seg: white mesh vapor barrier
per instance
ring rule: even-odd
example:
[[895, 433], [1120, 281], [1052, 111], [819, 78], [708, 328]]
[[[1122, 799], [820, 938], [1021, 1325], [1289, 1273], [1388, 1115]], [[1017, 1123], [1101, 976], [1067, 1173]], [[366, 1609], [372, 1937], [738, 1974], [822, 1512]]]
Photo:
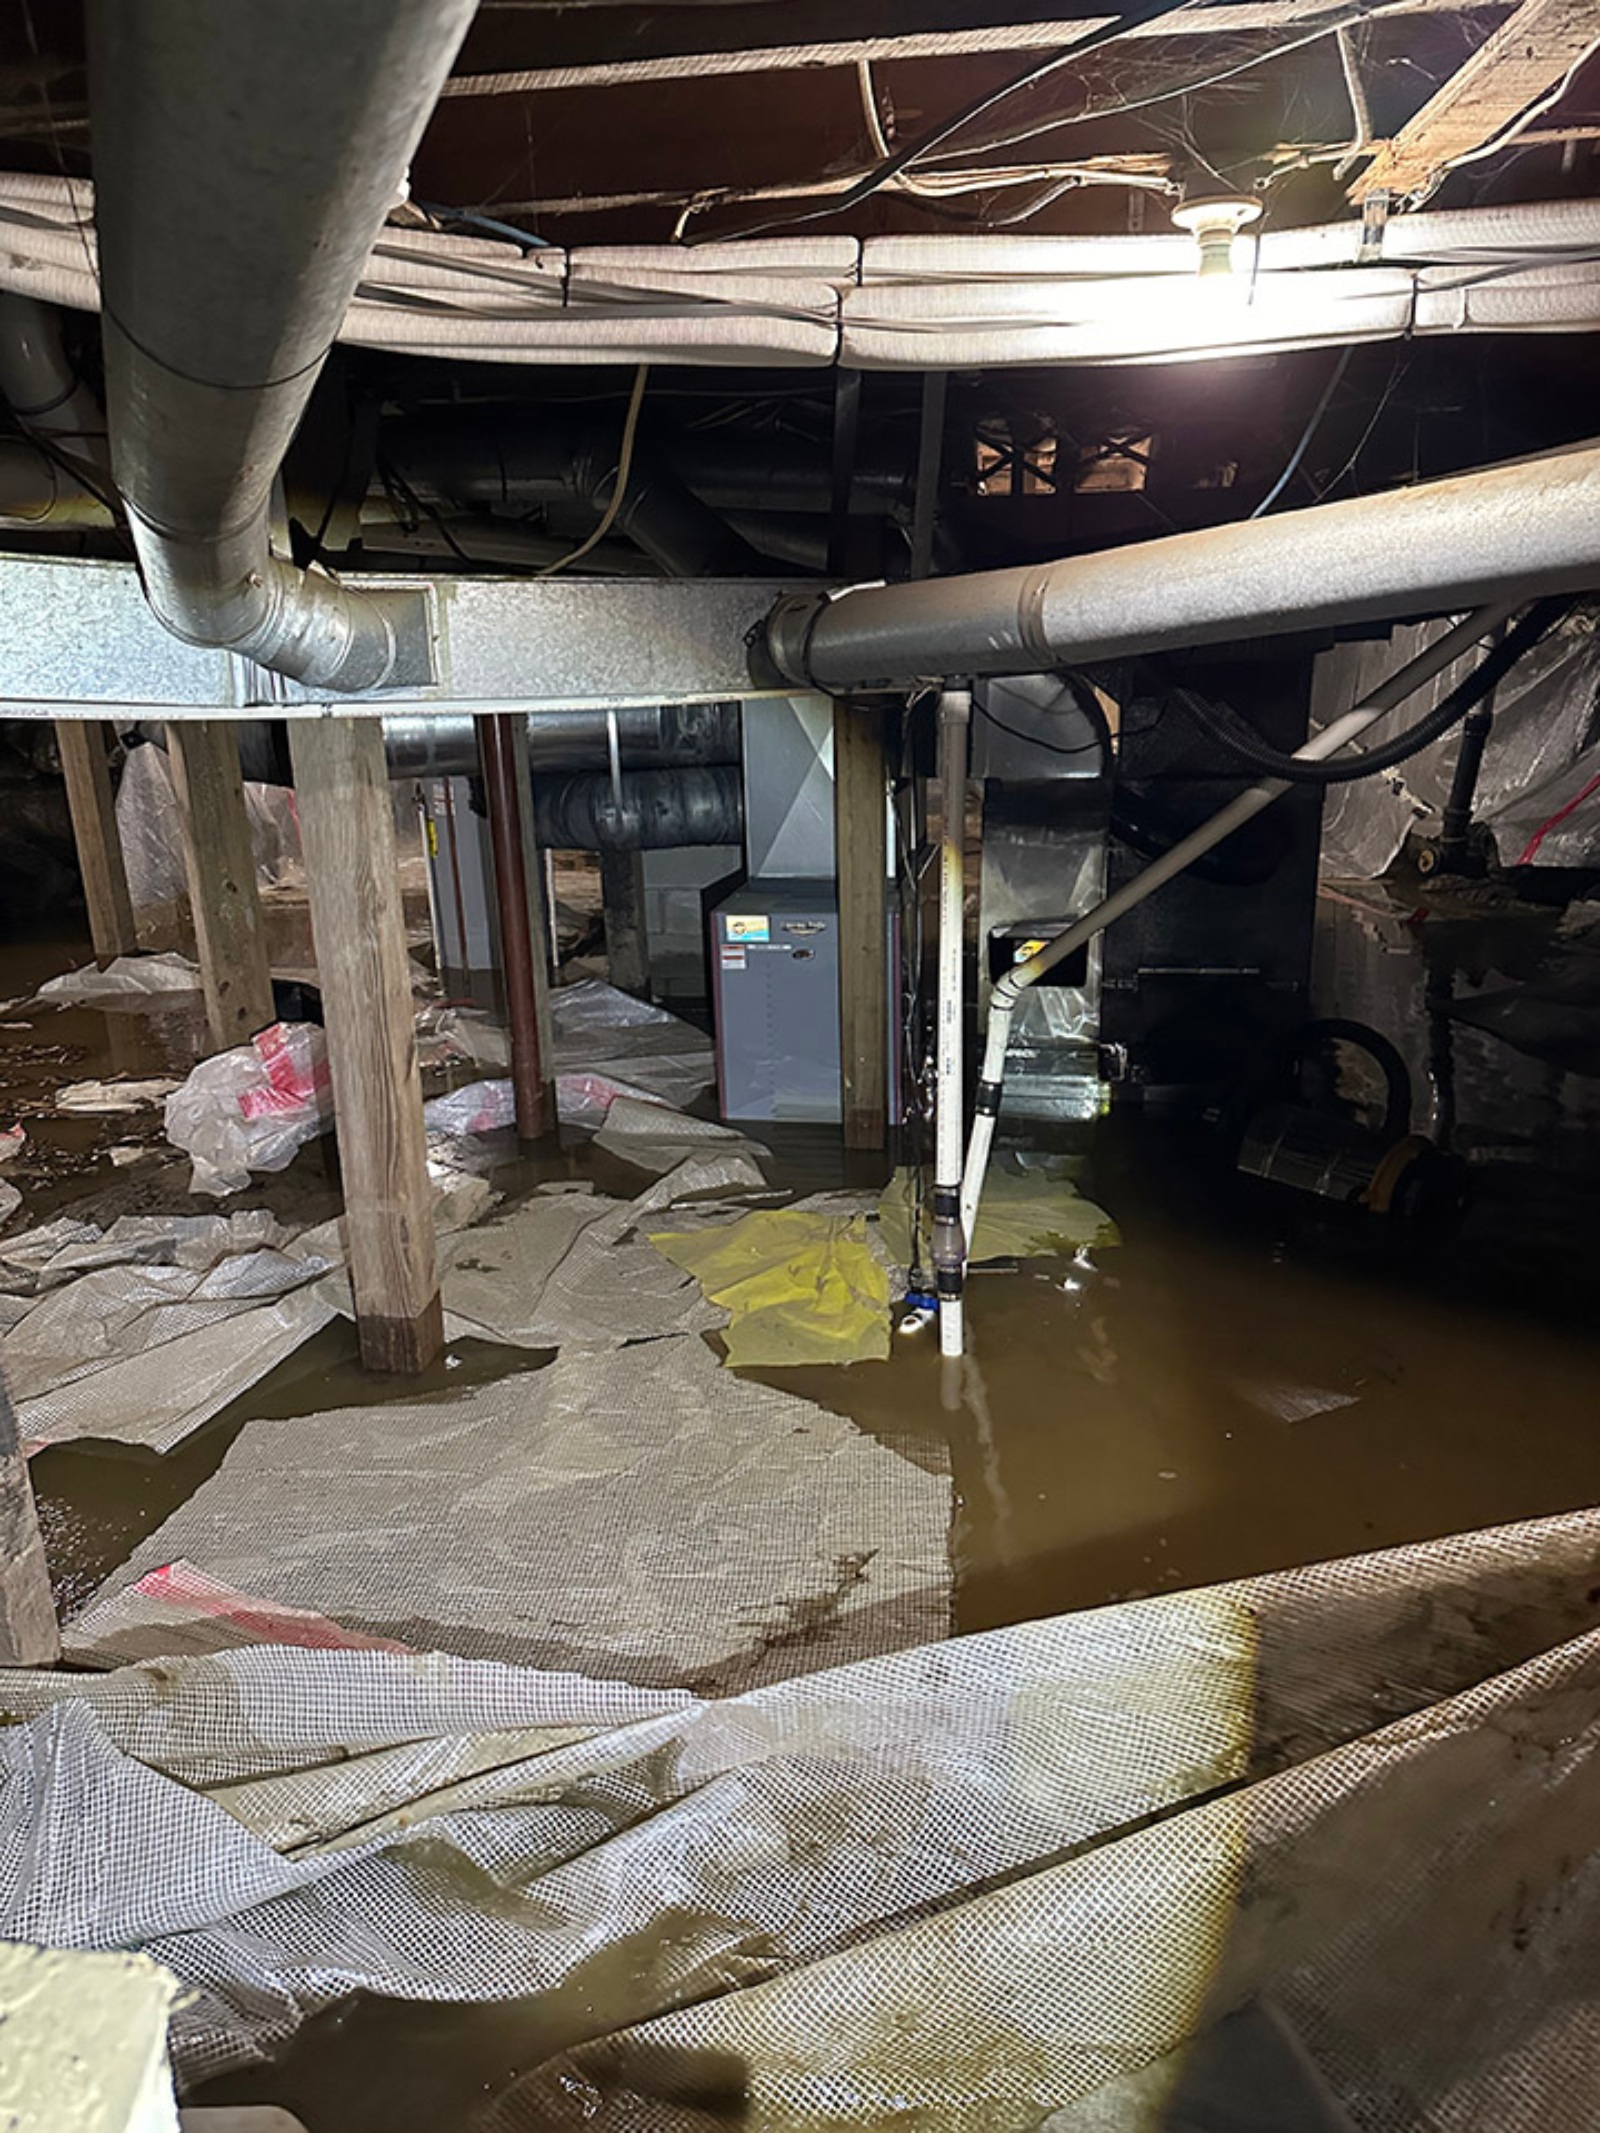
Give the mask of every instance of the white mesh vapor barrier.
[[[1350, 2124], [1377, 2133], [1579, 2133], [1600, 2094], [1600, 1587], [1600, 1514], [1582, 1513], [972, 1636], [713, 1701], [438, 1657], [265, 1649], [149, 1663], [97, 1678], [25, 1673], [6, 1679], [0, 1753], [0, 1933], [61, 1946], [142, 1948], [193, 1988], [172, 2029], [181, 2079], [273, 2052], [307, 2014], [362, 1986], [404, 2001], [573, 2000], [576, 2035], [608, 1955], [621, 1981], [621, 2008], [594, 1997], [587, 2042], [484, 2099], [477, 2133], [564, 2126], [685, 2133], [731, 2124], [1099, 2133]], [[1265, 2033], [1315, 2105], [1277, 2116], [1201, 2116], [1196, 2096]]]
[[[145, 1542], [66, 1632], [70, 1656], [102, 1665], [168, 1651], [163, 1608], [140, 1604], [140, 1582], [178, 1559], [256, 1601], [319, 1613], [367, 1635], [467, 1656], [616, 1676], [639, 1684], [727, 1690], [943, 1636], [949, 1628], [949, 1483], [818, 1407], [725, 1370], [700, 1339], [679, 1336], [605, 1352], [563, 1352], [550, 1366], [429, 1399], [250, 1422], [213, 1476]], [[239, 1641], [224, 1610], [211, 1623], [219, 1645]]]
[[[344, 341], [405, 352], [494, 361], [829, 365], [884, 369], [1148, 360], [1447, 333], [1593, 330], [1600, 321], [1600, 204], [1573, 199], [1518, 208], [1391, 217], [1369, 260], [1358, 220], [1241, 240], [1236, 275], [1201, 283], [1189, 237], [1086, 238], [934, 235], [856, 240], [808, 237], [692, 246], [536, 248], [402, 227], [382, 231], [341, 331]], [[82, 180], [0, 173], [0, 287], [88, 311], [98, 308], [91, 185]]]

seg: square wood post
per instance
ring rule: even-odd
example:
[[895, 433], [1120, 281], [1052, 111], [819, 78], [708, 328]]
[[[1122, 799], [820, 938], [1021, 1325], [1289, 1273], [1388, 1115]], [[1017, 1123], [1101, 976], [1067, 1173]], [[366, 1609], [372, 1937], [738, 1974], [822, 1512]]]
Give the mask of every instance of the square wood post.
[[170, 761], [181, 814], [186, 867], [211, 1041], [219, 1052], [241, 1044], [276, 1020], [235, 724], [222, 720], [172, 720], [167, 727]]
[[136, 952], [139, 946], [116, 816], [110, 776], [107, 727], [100, 720], [55, 720], [55, 735], [62, 765], [95, 956], [102, 960]]
[[401, 893], [381, 719], [375, 716], [295, 719], [290, 724], [292, 755], [330, 1062], [345, 1203], [348, 1252], [362, 1358], [375, 1371], [417, 1373], [429, 1367], [443, 1344], [434, 1220]]
[[880, 1149], [886, 1145], [888, 1124], [889, 1006], [887, 867], [887, 779], [880, 709], [870, 703], [838, 700], [834, 709], [834, 793], [839, 915], [840, 1034], [844, 1141], [849, 1148]]

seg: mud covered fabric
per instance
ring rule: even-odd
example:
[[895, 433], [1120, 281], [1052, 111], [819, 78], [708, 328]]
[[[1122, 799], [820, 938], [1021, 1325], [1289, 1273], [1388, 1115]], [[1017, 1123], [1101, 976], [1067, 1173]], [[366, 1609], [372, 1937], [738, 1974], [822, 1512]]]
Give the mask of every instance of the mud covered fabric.
[[[182, 2079], [278, 2049], [305, 2016], [361, 1986], [403, 2000], [511, 2000], [565, 2007], [573, 2048], [480, 2097], [473, 2133], [570, 2126], [625, 2133], [753, 2125], [1118, 2133], [1219, 2124], [1198, 2113], [1223, 2064], [1262, 2066], [1261, 2039], [1317, 2102], [1290, 2122], [1396, 2133], [1578, 2133], [1592, 2124], [1600, 2045], [1600, 1630], [1594, 1629], [1600, 1515], [1585, 1513], [989, 1632], [713, 1700], [427, 1655], [259, 1650], [139, 1665], [100, 1678], [22, 1674], [6, 1680], [0, 1750], [0, 1934], [146, 1949], [194, 1990], [172, 2030]], [[591, 2003], [597, 1959], [616, 1953], [627, 2004]]]

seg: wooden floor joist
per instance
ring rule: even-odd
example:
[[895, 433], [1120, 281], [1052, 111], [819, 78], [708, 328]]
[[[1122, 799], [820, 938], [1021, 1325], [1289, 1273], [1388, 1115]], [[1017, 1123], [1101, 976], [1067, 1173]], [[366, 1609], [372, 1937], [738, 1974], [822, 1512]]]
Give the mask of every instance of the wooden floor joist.
[[101, 720], [56, 720], [55, 733], [64, 777], [95, 955], [103, 960], [137, 952], [138, 941], [115, 810], [107, 748], [107, 729]]
[[[670, 82], [693, 83], [714, 76], [747, 75], [1014, 52], [1024, 57], [1069, 47], [1116, 21], [1115, 13], [1065, 7], [1043, 12], [978, 0], [884, 0], [872, 7], [857, 0], [789, 0], [756, 16], [734, 4], [694, 18], [669, 10], [635, 34], [626, 57], [613, 50], [614, 33], [599, 11], [563, 10], [558, 31], [567, 48], [562, 57], [539, 67], [456, 74], [442, 90], [445, 100]], [[1219, 0], [1128, 25], [1129, 38], [1203, 38], [1296, 29], [1325, 16], [1331, 24], [1342, 16], [1338, 0]], [[1497, 0], [1392, 0], [1383, 14], [1470, 13]], [[684, 19], [697, 25], [687, 34], [677, 26]]]
[[1575, 67], [1600, 46], [1600, 0], [1525, 0], [1385, 145], [1350, 188], [1350, 199], [1359, 204], [1380, 193], [1400, 201], [1424, 199], [1451, 166], [1493, 141], [1552, 90], [1558, 90]]
[[435, 1233], [410, 977], [382, 723], [378, 717], [334, 717], [291, 721], [291, 748], [328, 1047], [346, 1214], [347, 1246], [362, 1359], [373, 1370], [416, 1374], [438, 1357], [443, 1341]]
[[186, 866], [211, 1042], [219, 1052], [241, 1044], [275, 1020], [270, 969], [255, 874], [255, 863], [241, 774], [237, 726], [226, 720], [175, 720], [168, 727], [170, 759], [180, 809]]

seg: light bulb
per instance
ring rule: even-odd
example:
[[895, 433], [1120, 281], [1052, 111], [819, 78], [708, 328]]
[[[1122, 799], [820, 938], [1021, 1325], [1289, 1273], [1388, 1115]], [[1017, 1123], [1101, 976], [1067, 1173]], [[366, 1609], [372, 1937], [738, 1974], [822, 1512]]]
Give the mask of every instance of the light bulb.
[[1173, 224], [1194, 234], [1199, 247], [1199, 272], [1202, 277], [1232, 273], [1232, 243], [1242, 229], [1261, 216], [1261, 202], [1247, 195], [1217, 194], [1185, 197], [1172, 211]]

